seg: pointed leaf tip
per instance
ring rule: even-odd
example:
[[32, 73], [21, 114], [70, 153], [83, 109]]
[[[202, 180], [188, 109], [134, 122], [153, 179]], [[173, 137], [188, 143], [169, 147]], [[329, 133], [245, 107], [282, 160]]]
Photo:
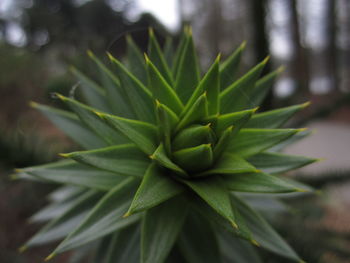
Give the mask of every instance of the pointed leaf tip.
[[115, 59], [111, 53], [107, 51], [106, 53], [108, 57], [110, 60], [114, 60]]
[[231, 221], [231, 224], [234, 229], [239, 229], [238, 225], [233, 221]]
[[260, 247], [262, 246], [255, 240], [253, 239], [249, 241], [255, 246]]
[[92, 58], [93, 56], [94, 58], [94, 54], [93, 53], [89, 48], [86, 52], [88, 56]]
[[129, 211], [128, 211], [121, 217], [123, 218], [125, 218], [129, 217], [132, 213]]
[[69, 158], [70, 156], [70, 154], [68, 153], [58, 153], [58, 155], [64, 158]]
[[33, 101], [30, 101], [29, 104], [29, 106], [33, 108], [37, 108], [39, 105], [39, 104]]
[[308, 101], [306, 102], [302, 104], [301, 103], [302, 108], [305, 108], [311, 105], [313, 103], [310, 101]]
[[143, 53], [146, 63], [148, 64], [152, 63], [151, 62], [146, 52]]
[[302, 132], [308, 130], [308, 128], [300, 128], [295, 130], [297, 130], [297, 132]]
[[281, 66], [276, 70], [279, 75], [281, 73], [284, 72], [286, 67], [282, 65], [283, 66]]
[[298, 192], [310, 192], [310, 190], [301, 188], [295, 188], [295, 191]]
[[246, 45], [247, 45], [247, 41], [245, 39], [241, 44], [239, 48], [241, 49], [245, 49]]
[[43, 260], [46, 262], [50, 260], [56, 256], [56, 254], [54, 253], [52, 253]]
[[263, 64], [266, 64], [270, 59], [270, 55], [269, 55], [263, 60]]
[[18, 252], [21, 253], [25, 252], [28, 248], [26, 245], [24, 245], [18, 248]]

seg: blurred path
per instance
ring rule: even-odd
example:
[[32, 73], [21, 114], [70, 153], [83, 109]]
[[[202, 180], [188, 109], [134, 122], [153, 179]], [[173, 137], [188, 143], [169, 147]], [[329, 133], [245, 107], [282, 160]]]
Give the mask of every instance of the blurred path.
[[315, 132], [303, 140], [294, 144], [287, 148], [286, 153], [299, 155], [303, 155], [318, 158], [323, 158], [324, 160], [298, 170], [303, 173], [308, 173], [314, 175], [327, 172], [344, 171], [350, 171], [350, 124], [336, 122], [324, 121], [322, 122], [316, 122], [308, 125], [308, 128]]

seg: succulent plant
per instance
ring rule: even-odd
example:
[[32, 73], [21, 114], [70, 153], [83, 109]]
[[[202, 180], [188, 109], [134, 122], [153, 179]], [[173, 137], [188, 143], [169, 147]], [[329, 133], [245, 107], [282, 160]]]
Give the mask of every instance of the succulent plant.
[[[148, 52], [143, 56], [131, 37], [127, 37], [128, 49], [126, 66], [109, 53], [110, 67], [103, 64], [92, 52], [88, 52], [101, 77], [98, 83], [72, 67], [72, 72], [79, 80], [79, 88], [83, 96], [82, 102], [76, 99], [56, 94], [58, 98], [70, 108], [71, 112], [56, 109], [35, 103], [31, 103], [85, 150], [60, 155], [68, 160], [18, 170], [19, 176], [40, 181], [62, 184], [49, 198], [52, 203], [30, 218], [35, 222], [50, 221], [21, 249], [63, 239], [47, 260], [62, 252], [80, 248], [82, 254], [95, 251], [95, 262], [136, 262], [149, 263], [174, 262], [260, 262], [257, 250], [262, 248], [296, 261], [302, 261], [289, 245], [279, 236], [250, 204], [252, 198], [264, 200], [264, 194], [271, 194], [307, 191], [311, 188], [279, 175], [284, 172], [314, 162], [312, 158], [281, 154], [279, 149], [305, 135], [302, 129], [290, 129], [280, 128], [293, 114], [308, 105], [304, 104], [259, 113], [257, 107], [265, 97], [280, 69], [260, 77], [268, 58], [263, 61], [241, 76], [237, 76], [241, 55], [245, 47], [244, 43], [221, 64], [219, 55], [203, 77], [200, 71], [190, 29], [186, 28], [175, 53], [171, 53], [170, 44], [162, 50], [152, 30], [150, 30]], [[245, 193], [251, 193], [249, 199]]]

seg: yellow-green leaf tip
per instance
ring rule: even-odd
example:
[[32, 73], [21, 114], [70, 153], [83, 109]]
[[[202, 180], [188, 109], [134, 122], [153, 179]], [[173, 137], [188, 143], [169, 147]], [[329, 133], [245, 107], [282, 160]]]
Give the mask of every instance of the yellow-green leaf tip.
[[39, 105], [39, 104], [33, 101], [30, 101], [29, 104], [29, 106], [33, 108], [37, 108]]
[[310, 190], [301, 188], [295, 188], [295, 191], [300, 192], [310, 192]]
[[147, 54], [145, 53], [144, 52], [144, 57], [147, 64], [149, 65], [151, 62]]
[[192, 30], [191, 26], [188, 25], [184, 27], [184, 30], [185, 34], [189, 35], [187, 36], [192, 36]]
[[19, 246], [18, 251], [20, 253], [22, 253], [28, 249], [29, 248], [25, 245], [24, 245], [20, 247]]
[[310, 107], [311, 101], [308, 101], [304, 103], [300, 106], [302, 106], [304, 108], [308, 107], [309, 105]]
[[111, 59], [111, 61], [115, 60], [115, 59], [111, 53], [110, 52], [106, 52], [107, 55], [110, 61]]
[[93, 53], [89, 48], [86, 52], [89, 57], [92, 58], [94, 57], [94, 54]]
[[100, 112], [96, 111], [93, 111], [98, 117], [103, 118], [103, 116], [104, 114]]
[[65, 158], [69, 158], [70, 154], [66, 153], [59, 153], [58, 155]]
[[68, 99], [64, 96], [58, 93], [53, 93], [53, 95], [61, 100], [66, 100]]
[[154, 31], [152, 27], [149, 27], [148, 30], [150, 37], [153, 37], [154, 35]]
[[46, 262], [50, 260], [56, 256], [56, 254], [55, 253], [51, 253], [50, 255], [46, 257], [44, 261]]
[[257, 107], [252, 109], [253, 113], [255, 113], [260, 107], [259, 106]]
[[277, 70], [278, 75], [279, 74], [283, 72], [284, 72], [286, 67], [282, 65], [283, 66], [280, 66]]
[[296, 130], [298, 131], [296, 132], [302, 132], [308, 130], [308, 128], [301, 128]]
[[247, 41], [245, 39], [241, 44], [239, 48], [242, 50], [245, 49], [246, 45], [247, 45]]
[[260, 247], [260, 245], [256, 240], [252, 239], [253, 240], [250, 240], [252, 244], [258, 247]]
[[232, 228], [238, 229], [238, 225], [234, 222], [232, 220], [231, 225], [234, 227]]
[[122, 218], [126, 218], [130, 216], [131, 214], [131, 212], [129, 211], [125, 213], [122, 217]]
[[13, 170], [17, 173], [21, 173], [25, 171], [22, 169], [16, 168]]
[[268, 56], [261, 62], [264, 64], [265, 64], [270, 60], [270, 56]]

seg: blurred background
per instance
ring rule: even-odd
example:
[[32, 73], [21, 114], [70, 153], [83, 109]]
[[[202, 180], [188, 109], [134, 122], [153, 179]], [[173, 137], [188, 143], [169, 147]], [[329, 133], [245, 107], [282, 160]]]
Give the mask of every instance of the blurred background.
[[[29, 216], [46, 203], [45, 196], [54, 186], [10, 180], [14, 168], [40, 164], [56, 159], [58, 152], [64, 152], [77, 147], [57, 129], [43, 117], [28, 106], [30, 100], [63, 107], [51, 97], [52, 91], [68, 95], [75, 81], [69, 72], [69, 66], [73, 65], [93, 74], [85, 51], [89, 49], [103, 57], [105, 50], [121, 58], [125, 50], [125, 35], [130, 34], [142, 49], [146, 49], [148, 27], [154, 28], [162, 45], [170, 35], [177, 39], [185, 23], [191, 25], [203, 68], [207, 68], [219, 52], [225, 57], [246, 39], [247, 47], [243, 58], [242, 73], [270, 54], [269, 71], [282, 65], [286, 68], [261, 108], [266, 110], [311, 101], [311, 105], [288, 124], [294, 127], [308, 127], [314, 132], [311, 136], [289, 148], [287, 152], [325, 159], [290, 175], [310, 184], [322, 191], [316, 195], [305, 195], [285, 202], [291, 214], [279, 213], [277, 208], [269, 208], [276, 212], [271, 219], [283, 235], [307, 262], [350, 263], [350, 76], [350, 1], [344, 0], [129, 0], [0, 0], [0, 237], [0, 261], [6, 263], [22, 263], [41, 262], [55, 244], [27, 251], [21, 255], [17, 250], [39, 227], [26, 223]], [[67, 254], [51, 262], [68, 262], [69, 258]], [[266, 262], [288, 262], [270, 256]]]

